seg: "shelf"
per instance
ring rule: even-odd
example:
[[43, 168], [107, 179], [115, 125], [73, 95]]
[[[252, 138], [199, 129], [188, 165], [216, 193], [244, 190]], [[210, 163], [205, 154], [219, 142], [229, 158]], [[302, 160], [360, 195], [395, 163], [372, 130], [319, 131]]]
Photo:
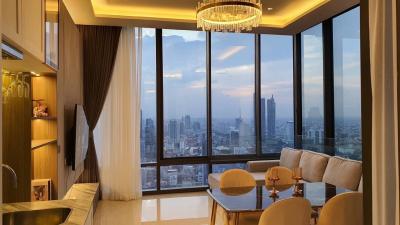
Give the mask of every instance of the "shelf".
[[57, 143], [57, 139], [35, 139], [37, 140], [32, 140], [31, 148], [32, 150], [48, 145], [52, 144]]
[[49, 116], [45, 117], [32, 117], [32, 120], [57, 120], [57, 117], [53, 116]]

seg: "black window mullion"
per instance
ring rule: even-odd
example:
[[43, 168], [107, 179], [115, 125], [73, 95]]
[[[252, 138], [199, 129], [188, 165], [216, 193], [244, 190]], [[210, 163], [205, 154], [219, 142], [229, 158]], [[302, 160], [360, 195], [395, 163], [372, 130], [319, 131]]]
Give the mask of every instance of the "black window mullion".
[[324, 151], [326, 154], [333, 155], [335, 154], [334, 147], [335, 126], [334, 115], [334, 82], [333, 49], [333, 30], [332, 19], [329, 19], [323, 22], [323, 57], [324, 59], [323, 72], [324, 70], [323, 79], [324, 86], [323, 84], [324, 102], [324, 139]]
[[266, 121], [261, 121], [261, 61], [261, 35], [259, 34], [255, 34], [255, 89], [254, 100], [255, 118], [254, 122], [255, 122], [256, 145], [256, 154], [258, 157], [262, 155], [262, 144], [261, 123]]
[[301, 38], [301, 32], [293, 36], [293, 92], [294, 98], [293, 96], [294, 104], [294, 142], [295, 140], [294, 147], [297, 148], [302, 148], [302, 62], [301, 57], [302, 59], [301, 47], [302, 43]]
[[208, 159], [208, 163], [209, 173], [212, 173], [212, 166], [211, 162], [212, 156], [212, 101], [211, 96], [212, 98], [211, 87], [211, 32], [207, 32], [206, 35], [206, 86], [207, 98], [206, 102], [207, 106], [207, 137], [207, 145]]
[[156, 130], [157, 136], [156, 140], [157, 156], [157, 192], [161, 190], [160, 185], [161, 175], [160, 166], [160, 162], [163, 158], [163, 145], [164, 129], [163, 122], [164, 124], [163, 111], [163, 64], [162, 41], [162, 29], [156, 29], [156, 104], [157, 132]]

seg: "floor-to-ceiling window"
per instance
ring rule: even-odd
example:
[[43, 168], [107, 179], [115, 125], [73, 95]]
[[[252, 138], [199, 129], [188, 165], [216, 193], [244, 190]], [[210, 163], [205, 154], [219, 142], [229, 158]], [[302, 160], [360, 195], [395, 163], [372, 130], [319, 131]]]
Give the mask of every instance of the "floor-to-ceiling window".
[[142, 32], [143, 41], [142, 64], [141, 94], [141, 152], [142, 174], [142, 186], [143, 190], [155, 190], [157, 187], [157, 169], [155, 165], [157, 162], [156, 130], [157, 121], [156, 120], [156, 46], [155, 29], [143, 29]]
[[260, 104], [261, 118], [261, 128], [262, 154], [275, 153], [279, 153], [283, 147], [293, 147], [294, 143], [294, 139], [293, 84], [293, 39], [291, 36], [271, 35], [261, 35], [261, 100]]
[[243, 155], [256, 153], [255, 142], [256, 143], [254, 118], [255, 72], [255, 49], [254, 34], [220, 33], [212, 33], [211, 37], [211, 66], [212, 70], [211, 74], [212, 102], [212, 153], [215, 155]]
[[[220, 172], [234, 168], [246, 168], [246, 161], [253, 160], [279, 158], [281, 148], [297, 146], [305, 149], [333, 154], [354, 159], [361, 159], [360, 108], [359, 9], [355, 8], [347, 12], [308, 29], [295, 36], [256, 34], [221, 33], [194, 31], [143, 29], [143, 36], [141, 156], [143, 190], [162, 192], [177, 189], [207, 187], [207, 175], [211, 172]], [[302, 132], [297, 134], [293, 131], [298, 126]], [[330, 113], [330, 105], [335, 107]], [[333, 146], [335, 151], [328, 151]], [[327, 139], [335, 141], [327, 143]]]
[[317, 151], [323, 151], [323, 145], [325, 140], [324, 127], [324, 91], [323, 86], [324, 71], [323, 64], [324, 66], [323, 47], [322, 24], [319, 24], [301, 33], [301, 39], [302, 43], [301, 45], [302, 93], [302, 148]]
[[[206, 33], [198, 31], [168, 30], [162, 30], [163, 74], [163, 124], [164, 128], [163, 153], [164, 158], [194, 157], [207, 156], [207, 137], [206, 133], [207, 129], [206, 124], [207, 117], [206, 110]], [[206, 180], [208, 172], [208, 168], [206, 164], [186, 164], [184, 165], [170, 165], [161, 167], [161, 189], [182, 188], [203, 186], [207, 185]]]
[[335, 154], [341, 156], [354, 159], [361, 160], [362, 156], [361, 135], [361, 93], [360, 80], [361, 76], [360, 69], [360, 9], [357, 7], [333, 19], [333, 39], [334, 83], [335, 127]]

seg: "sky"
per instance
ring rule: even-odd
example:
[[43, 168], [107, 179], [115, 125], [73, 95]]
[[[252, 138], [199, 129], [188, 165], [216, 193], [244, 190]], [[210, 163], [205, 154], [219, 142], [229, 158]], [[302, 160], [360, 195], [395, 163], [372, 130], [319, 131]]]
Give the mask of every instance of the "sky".
[[[197, 31], [163, 30], [163, 48], [164, 114], [166, 119], [178, 119], [187, 114], [194, 118], [205, 118], [206, 110], [206, 40], [205, 32]], [[213, 118], [236, 118], [240, 115], [247, 119], [252, 119], [254, 114], [253, 100], [254, 92], [254, 34], [220, 33], [212, 33], [211, 43], [212, 73], [212, 108]], [[360, 102], [359, 79], [360, 75], [359, 52], [359, 28], [343, 29], [350, 20], [355, 21], [359, 13], [358, 8], [334, 20], [335, 50], [335, 77], [341, 77], [335, 80], [335, 98], [337, 105], [336, 110], [342, 115], [350, 117], [359, 117]], [[277, 118], [293, 118], [293, 69], [292, 36], [261, 35], [261, 86], [263, 98], [270, 98], [273, 94], [276, 104], [276, 112]], [[321, 27], [320, 25], [303, 32], [303, 82], [303, 105], [306, 115], [310, 108], [317, 107], [323, 112], [322, 75], [323, 70]], [[155, 34], [154, 29], [143, 29], [143, 48], [142, 103], [143, 118], [155, 117]]]

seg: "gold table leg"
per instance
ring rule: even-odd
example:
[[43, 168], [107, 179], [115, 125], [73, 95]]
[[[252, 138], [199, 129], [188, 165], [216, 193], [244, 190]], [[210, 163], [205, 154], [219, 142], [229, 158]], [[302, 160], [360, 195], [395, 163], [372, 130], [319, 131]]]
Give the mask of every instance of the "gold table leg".
[[236, 225], [239, 225], [239, 212], [236, 212], [234, 218], [235, 216], [235, 218], [234, 222], [235, 220], [234, 224]]
[[211, 217], [210, 225], [215, 225], [216, 216], [217, 204], [215, 200], [213, 200], [212, 208]]

